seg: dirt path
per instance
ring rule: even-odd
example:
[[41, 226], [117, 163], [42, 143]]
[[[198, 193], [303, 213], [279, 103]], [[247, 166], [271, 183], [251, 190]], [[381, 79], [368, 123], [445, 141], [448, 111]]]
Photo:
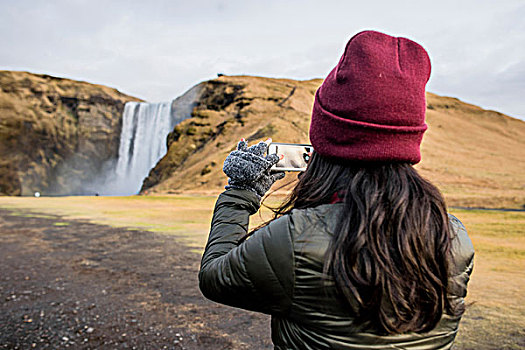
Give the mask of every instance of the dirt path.
[[140, 349], [271, 349], [269, 317], [212, 303], [203, 298], [197, 287], [197, 273], [200, 257], [190, 251], [171, 236], [124, 229], [69, 220], [56, 216], [37, 217], [29, 215], [23, 216], [0, 208], [0, 348], [15, 349], [45, 348], [106, 349], [123, 348]]

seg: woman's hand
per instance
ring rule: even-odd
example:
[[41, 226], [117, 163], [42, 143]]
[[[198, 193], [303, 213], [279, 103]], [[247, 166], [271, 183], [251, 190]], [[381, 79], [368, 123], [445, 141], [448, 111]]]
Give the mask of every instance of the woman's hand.
[[223, 168], [224, 173], [229, 177], [227, 189], [232, 188], [252, 190], [261, 198], [268, 191], [275, 181], [284, 178], [285, 172], [280, 172], [270, 173], [270, 168], [281, 159], [277, 154], [263, 155], [266, 153], [271, 140], [263, 141], [249, 147], [245, 139], [241, 139], [236, 150], [230, 153], [225, 160]]

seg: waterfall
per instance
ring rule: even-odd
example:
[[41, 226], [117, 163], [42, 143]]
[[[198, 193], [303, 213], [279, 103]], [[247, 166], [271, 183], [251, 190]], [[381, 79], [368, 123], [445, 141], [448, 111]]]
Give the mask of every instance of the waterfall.
[[138, 193], [144, 179], [148, 174], [150, 170], [167, 153], [166, 138], [169, 133], [182, 118], [176, 118], [172, 110], [172, 101], [158, 103], [126, 102], [122, 117], [122, 125], [117, 162], [110, 174], [106, 176], [104, 183], [96, 192], [105, 195], [130, 195]]
[[175, 121], [172, 117], [171, 102], [147, 103], [127, 102], [124, 108], [118, 158], [115, 170], [115, 175], [112, 188], [106, 188], [113, 194], [123, 195], [136, 194], [140, 189], [143, 180], [148, 174], [150, 170], [166, 153], [166, 138], [175, 125]]
[[190, 117], [197, 100], [201, 93], [202, 85], [196, 85], [183, 95], [172, 101], [159, 103], [129, 102], [125, 103], [122, 119], [122, 126], [117, 160], [115, 165], [108, 171], [102, 171], [90, 184], [85, 186], [85, 193], [97, 193], [101, 195], [133, 195], [139, 192], [143, 182], [149, 172], [167, 152], [166, 140], [168, 135], [178, 123]]

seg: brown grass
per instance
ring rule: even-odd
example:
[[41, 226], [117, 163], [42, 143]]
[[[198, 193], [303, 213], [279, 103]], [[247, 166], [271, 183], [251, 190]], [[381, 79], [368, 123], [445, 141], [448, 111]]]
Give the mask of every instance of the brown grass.
[[484, 110], [476, 106], [470, 105], [453, 98], [427, 94], [427, 121], [429, 129], [424, 138], [422, 146], [422, 162], [416, 166], [420, 172], [434, 182], [442, 190], [450, 205], [482, 207], [508, 207], [519, 208], [525, 206], [525, 123], [497, 112]]
[[[322, 83], [321, 79], [302, 81], [246, 76], [224, 76], [202, 84], [204, 95], [193, 112], [193, 116], [176, 127], [178, 138], [170, 139], [168, 153], [151, 172], [148, 191], [160, 193], [217, 193], [221, 191], [225, 183], [221, 165], [227, 155], [243, 136], [253, 143], [270, 136], [276, 142], [309, 143], [308, 133], [314, 94], [318, 86]], [[484, 207], [505, 207], [520, 208], [525, 205], [525, 122], [451, 98], [427, 93], [427, 122], [429, 126], [422, 143], [422, 162], [416, 166], [423, 175], [438, 185], [445, 195], [450, 205]], [[231, 96], [231, 101], [225, 101], [225, 96]]]

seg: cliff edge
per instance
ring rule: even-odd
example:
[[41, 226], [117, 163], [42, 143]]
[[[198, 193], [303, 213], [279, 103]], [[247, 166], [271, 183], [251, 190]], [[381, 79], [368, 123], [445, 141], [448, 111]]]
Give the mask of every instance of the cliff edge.
[[52, 195], [81, 193], [83, 186], [91, 180], [95, 174], [110, 166], [118, 154], [122, 112], [126, 101], [141, 101], [109, 87], [45, 75], [11, 71], [0, 71], [0, 195], [31, 195], [35, 192]]

